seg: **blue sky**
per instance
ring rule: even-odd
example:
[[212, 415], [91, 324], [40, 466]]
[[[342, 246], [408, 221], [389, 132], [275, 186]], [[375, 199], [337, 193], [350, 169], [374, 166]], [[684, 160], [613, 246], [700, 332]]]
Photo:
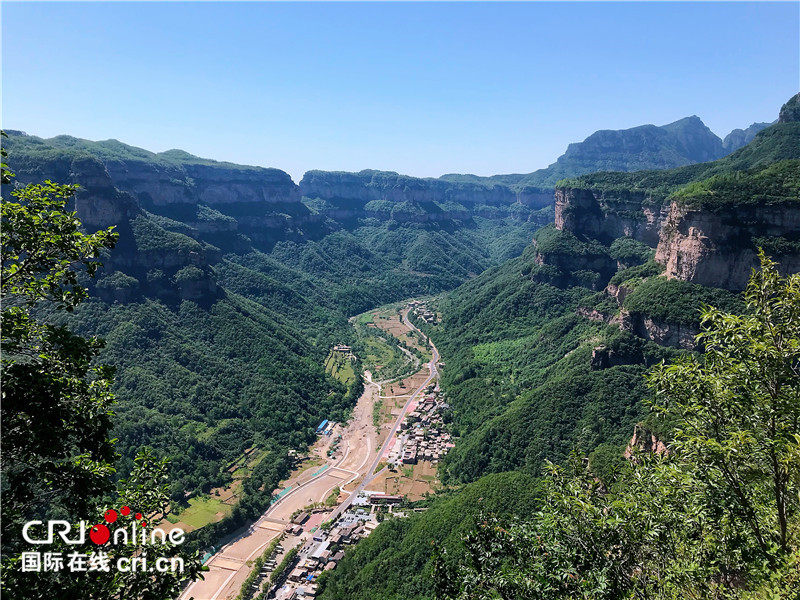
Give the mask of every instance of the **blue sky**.
[[177, 147], [205, 157], [286, 169], [297, 181], [307, 169], [346, 170], [377, 168], [426, 177], [462, 171], [483, 175], [532, 171], [552, 163], [571, 142], [580, 141], [596, 130], [624, 128], [647, 123], [664, 124], [695, 113], [721, 138], [733, 128], [775, 119], [780, 105], [800, 89], [800, 3], [783, 3], [46, 3], [2, 2], [2, 126], [46, 137], [64, 133], [95, 140], [113, 138], [157, 152]]

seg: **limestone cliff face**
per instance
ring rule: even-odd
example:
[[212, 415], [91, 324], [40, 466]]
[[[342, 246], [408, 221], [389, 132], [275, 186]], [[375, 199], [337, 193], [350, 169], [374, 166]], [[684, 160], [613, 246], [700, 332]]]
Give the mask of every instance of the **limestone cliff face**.
[[669, 213], [669, 208], [653, 201], [644, 193], [623, 191], [619, 192], [608, 192], [590, 189], [574, 188], [556, 188], [555, 193], [555, 224], [557, 229], [608, 242], [620, 237], [631, 237], [654, 248], [658, 243], [661, 228]]
[[173, 279], [177, 287], [179, 295], [182, 300], [188, 300], [199, 301], [212, 299], [218, 294], [219, 290], [215, 280], [208, 270], [201, 269], [190, 266], [177, 272]]
[[[633, 314], [623, 309], [617, 314], [608, 314], [595, 309], [581, 307], [577, 309], [577, 314], [590, 320], [602, 322], [618, 326], [620, 330], [628, 332], [636, 336], [663, 346], [686, 350], [699, 350], [695, 338], [700, 332], [699, 327], [680, 323], [664, 321], [648, 315], [638, 314]], [[598, 347], [593, 352], [592, 366], [595, 369], [627, 363], [614, 361], [613, 353], [606, 356]]]
[[534, 280], [546, 282], [559, 287], [563, 287], [581, 285], [597, 291], [602, 290], [615, 270], [616, 262], [607, 255], [603, 253], [563, 251], [559, 249], [545, 249], [535, 239], [531, 242], [536, 251], [534, 262], [537, 266], [545, 268], [540, 272], [534, 272]]
[[204, 268], [219, 261], [221, 257], [218, 251], [210, 251], [198, 244], [195, 249], [160, 249], [137, 248], [133, 251], [129, 251], [123, 246], [121, 251], [115, 251], [111, 253], [110, 257], [103, 261], [106, 267], [121, 270], [127, 273], [143, 273], [153, 269], [158, 269], [168, 273], [173, 273], [182, 268], [189, 266]]
[[619, 323], [620, 329], [631, 333], [643, 339], [668, 347], [687, 350], [697, 350], [695, 338], [700, 332], [698, 327], [691, 325], [664, 321], [648, 315], [627, 313], [624, 309], [620, 314]]
[[97, 159], [87, 155], [61, 157], [57, 160], [46, 163], [38, 163], [34, 161], [19, 161], [16, 165], [14, 186], [22, 186], [32, 183], [38, 183], [47, 179], [58, 182], [78, 185], [79, 188], [75, 195], [75, 209], [85, 228], [94, 230], [120, 225], [142, 212], [135, 198], [115, 188], [109, 173], [104, 164]]
[[785, 104], [781, 108], [778, 119], [780, 123], [795, 122], [800, 121], [800, 93], [795, 95]]
[[268, 169], [257, 167], [233, 168], [221, 163], [217, 165], [195, 164], [170, 165], [155, 162], [114, 160], [107, 163], [108, 170], [116, 187], [135, 196], [146, 206], [160, 207], [177, 204], [193, 204], [220, 205], [264, 203], [300, 203], [300, 189], [285, 172], [275, 169]]
[[533, 187], [519, 190], [515, 192], [518, 203], [535, 209], [542, 208], [553, 204], [554, 199], [553, 192], [551, 189], [541, 189]]
[[[473, 210], [479, 207], [526, 208], [534, 210], [550, 205], [553, 199], [550, 191], [536, 188], [516, 189], [501, 183], [486, 184], [442, 179], [409, 177], [397, 173], [367, 170], [356, 173], [342, 172], [308, 171], [300, 182], [300, 190], [304, 197], [322, 200], [334, 204], [336, 208], [328, 208], [323, 211], [332, 218], [386, 218], [390, 214], [394, 220], [417, 222], [466, 219], [478, 213], [491, 219], [498, 214], [484, 210]], [[407, 212], [394, 214], [391, 205], [402, 203], [439, 206], [433, 210], [425, 210], [417, 214]], [[527, 218], [531, 210], [513, 211], [515, 218]], [[387, 204], [378, 210], [367, 204], [381, 201]]]
[[[324, 215], [313, 215], [301, 202], [300, 190], [288, 174], [280, 170], [255, 167], [232, 167], [225, 163], [168, 165], [162, 162], [130, 161], [113, 160], [106, 163], [111, 183], [146, 209], [184, 222], [198, 234], [246, 234], [255, 244], [270, 244], [277, 240], [291, 238], [291, 233], [308, 226], [315, 227], [324, 221]], [[223, 213], [218, 219], [202, 220], [197, 218], [201, 205], [217, 209]]]
[[634, 362], [629, 357], [617, 355], [614, 351], [604, 345], [593, 348], [590, 366], [592, 371], [602, 370], [616, 366], [632, 364]]
[[[185, 239], [185, 244], [150, 248], [146, 236], [168, 235], [144, 213], [134, 195], [117, 188], [105, 164], [96, 158], [83, 154], [59, 163], [43, 163], [34, 170], [24, 169], [15, 183], [20, 184], [51, 179], [77, 184], [79, 188], [75, 196], [74, 205], [78, 216], [87, 232], [113, 226], [119, 235], [117, 247], [109, 255], [102, 258], [103, 266], [100, 279], [96, 284], [97, 295], [105, 301], [125, 303], [139, 299], [143, 293], [171, 300], [179, 299], [206, 300], [215, 298], [219, 292], [211, 265], [222, 259], [219, 251], [179, 234], [170, 234]], [[152, 281], [148, 281], [148, 273], [161, 273]], [[182, 277], [176, 279], [176, 273], [183, 273]]]
[[131, 195], [118, 190], [114, 187], [108, 171], [102, 163], [96, 159], [89, 157], [78, 157], [72, 161], [70, 168], [69, 181], [81, 185], [75, 197], [75, 209], [84, 226], [88, 229], [97, 229], [120, 225], [140, 213], [139, 205]]
[[592, 254], [576, 255], [571, 253], [551, 252], [541, 252], [535, 239], [531, 244], [538, 250], [535, 259], [535, 264], [540, 265], [549, 265], [565, 271], [577, 271], [582, 270], [593, 271], [603, 273], [613, 273], [615, 262], [605, 255], [597, 254]]
[[[655, 259], [665, 265], [667, 277], [730, 290], [744, 290], [752, 270], [758, 263], [755, 249], [750, 242], [754, 237], [794, 235], [800, 230], [800, 204], [749, 206], [728, 206], [716, 211], [691, 208], [674, 201], [670, 206], [668, 216], [661, 233]], [[800, 254], [786, 254], [772, 257], [779, 262], [779, 268], [783, 273], [800, 272]]]

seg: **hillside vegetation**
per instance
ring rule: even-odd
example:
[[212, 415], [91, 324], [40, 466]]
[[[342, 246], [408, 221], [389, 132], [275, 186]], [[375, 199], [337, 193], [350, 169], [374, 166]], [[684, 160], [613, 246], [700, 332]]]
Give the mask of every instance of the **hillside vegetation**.
[[433, 600], [433, 567], [435, 556], [443, 552], [454, 557], [463, 552], [462, 537], [477, 525], [484, 510], [510, 517], [529, 515], [538, 508], [540, 491], [537, 479], [518, 473], [504, 473], [486, 477], [455, 492], [445, 492], [423, 503], [426, 512], [413, 513], [407, 518], [396, 518], [385, 521], [370, 536], [348, 551], [336, 570], [320, 579], [322, 592], [318, 597], [324, 600], [346, 600], [354, 598], [379, 598], [387, 600]]
[[[737, 191], [731, 200], [742, 197], [747, 190], [751, 191], [761, 183], [768, 183], [771, 190], [775, 185], [779, 196], [797, 197], [797, 188], [791, 174], [797, 170], [797, 161], [800, 157], [797, 140], [800, 135], [800, 121], [776, 123], [757, 134], [752, 142], [727, 157], [713, 162], [697, 164], [666, 171], [643, 171], [631, 173], [612, 172], [592, 174], [557, 182], [558, 187], [590, 188], [604, 191], [626, 193], [644, 193], [652, 202], [665, 202], [672, 199], [673, 193], [678, 198], [689, 198], [693, 196], [692, 190], [708, 189], [726, 183], [724, 192]], [[770, 183], [770, 174], [778, 175], [777, 181]], [[742, 186], [730, 185], [738, 179]], [[683, 191], [684, 186], [691, 183], [689, 190]], [[767, 190], [758, 192], [775, 195]], [[726, 198], [720, 189], [720, 197]]]
[[[680, 370], [703, 369], [703, 356], [644, 340], [636, 322], [650, 321], [685, 332], [699, 332], [703, 319], [723, 329], [757, 327], [751, 312], [768, 297], [794, 305], [775, 304], [781, 327], [795, 326], [796, 280], [782, 293], [770, 262], [756, 285], [775, 286], [765, 296], [752, 292], [746, 302], [740, 294], [663, 277], [664, 266], [653, 262], [654, 249], [627, 237], [605, 243], [550, 226], [540, 229], [522, 255], [487, 271], [433, 302], [442, 319], [437, 327], [418, 323], [439, 348], [444, 364], [441, 381], [451, 407], [444, 420], [459, 440], [440, 465], [442, 480], [464, 492], [511, 471], [534, 477], [542, 510], [515, 521], [506, 506], [488, 510], [462, 539], [464, 544], [425, 562], [403, 549], [413, 538], [421, 547], [437, 538], [416, 533], [420, 517], [381, 527], [347, 559], [375, 577], [366, 585], [352, 568], [331, 573], [324, 598], [372, 597], [364, 590], [402, 590], [406, 598], [545, 598], [712, 597], [725, 591], [751, 598], [790, 598], [796, 584], [797, 546], [781, 523], [782, 466], [760, 462], [758, 484], [743, 471], [725, 475], [723, 458], [766, 461], [766, 454], [727, 454], [745, 446], [761, 452], [763, 437], [737, 436], [734, 424], [724, 440], [712, 431], [702, 440], [675, 426], [698, 408], [685, 398], [713, 393], [723, 382], [671, 386], [669, 376]], [[643, 195], [651, 204], [679, 198], [709, 212], [726, 203], [795, 201], [800, 128], [784, 119], [759, 133], [751, 143], [725, 159], [666, 171], [591, 174], [558, 185], [611, 191], [622, 200]], [[622, 453], [636, 431], [638, 441], [631, 450], [672, 443], [677, 437], [691, 447], [687, 468], [626, 461]], [[748, 352], [744, 339], [707, 334], [717, 352], [729, 349], [739, 357]], [[655, 390], [671, 395], [680, 411], [650, 412]], [[773, 595], [735, 591], [738, 573], [744, 573]], [[426, 582], [413, 575], [420, 587], [398, 588], [393, 572], [433, 574]], [[715, 411], [742, 410], [735, 421], [750, 432], [746, 405], [730, 407], [704, 396]], [[766, 517], [773, 545], [760, 542], [752, 521]], [[784, 460], [796, 461], [796, 443], [780, 433]], [[440, 527], [457, 528], [461, 516], [442, 514]], [[760, 507], [746, 527], [741, 517], [751, 501]], [[741, 474], [754, 496], [734, 495]], [[737, 365], [719, 359], [712, 368], [737, 370]], [[797, 371], [787, 379], [788, 395], [797, 387]], [[779, 500], [767, 506], [757, 503], [775, 493]], [[707, 480], [704, 465], [721, 469]], [[775, 358], [778, 371], [794, 363]], [[796, 353], [794, 340], [783, 350]], [[441, 498], [429, 501], [433, 513]], [[675, 367], [657, 366], [677, 360]]]
[[[116, 248], [105, 256], [96, 282], [87, 281], [91, 298], [70, 314], [42, 311], [42, 318], [106, 340], [98, 359], [115, 367], [116, 418], [113, 431], [121, 457], [117, 477], [126, 477], [138, 450], [147, 447], [171, 459], [169, 492], [176, 509], [190, 500], [246, 476], [236, 494], [239, 504], [224, 521], [193, 534], [201, 548], [258, 514], [289, 467], [287, 449], [302, 450], [314, 437], [314, 428], [323, 418], [344, 421], [361, 390], [360, 363], [352, 363], [353, 374], [344, 378], [324, 367], [332, 345], [358, 343], [346, 319], [353, 314], [416, 294], [436, 293], [453, 288], [486, 268], [520, 252], [538, 226], [504, 217], [493, 219], [478, 217], [467, 222], [403, 223], [366, 219], [343, 226], [312, 221], [273, 231], [265, 238], [247, 224], [256, 211], [255, 204], [166, 203], [146, 194], [134, 199], [136, 181], [122, 180], [132, 192], [121, 192], [113, 187], [118, 171], [144, 169], [151, 183], [166, 175], [165, 196], [175, 187], [199, 199], [216, 176], [242, 186], [235, 177], [262, 177], [263, 185], [284, 186], [292, 182], [278, 171], [226, 165], [174, 152], [156, 155], [115, 142], [89, 142], [65, 136], [48, 140], [13, 134], [9, 139], [11, 168], [19, 167], [18, 184], [39, 177], [64, 178], [82, 185], [77, 206], [102, 207], [91, 218], [111, 220], [120, 236]], [[188, 168], [201, 167], [208, 181], [191, 180]], [[238, 468], [246, 454], [259, 458], [246, 471]], [[296, 217], [309, 211], [298, 201], [288, 208]], [[270, 208], [282, 211], [285, 204], [271, 203]], [[241, 226], [253, 236], [236, 231]]]

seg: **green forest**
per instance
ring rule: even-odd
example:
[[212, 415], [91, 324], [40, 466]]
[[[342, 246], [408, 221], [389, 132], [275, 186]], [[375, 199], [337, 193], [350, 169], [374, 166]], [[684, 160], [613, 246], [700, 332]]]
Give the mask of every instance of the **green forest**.
[[[539, 230], [521, 256], [489, 269], [434, 302], [443, 319], [437, 327], [416, 323], [434, 340], [446, 366], [441, 377], [451, 408], [445, 418], [458, 441], [441, 466], [443, 480], [463, 494], [477, 485], [501, 495], [506, 489], [495, 479], [511, 472], [529, 477], [531, 507], [512, 502], [483, 510], [478, 502], [461, 510], [467, 515], [479, 514], [480, 521], [455, 541], [439, 531], [459, 531], [461, 514], [447, 512], [447, 494], [425, 501], [428, 511], [391, 524], [393, 537], [374, 536], [359, 546], [327, 580], [321, 598], [373, 597], [387, 584], [396, 598], [794, 598], [797, 587], [797, 446], [800, 434], [790, 423], [796, 410], [798, 374], [792, 371], [797, 349], [798, 278], [782, 281], [766, 258], [746, 295], [665, 278], [649, 247], [624, 237], [607, 245], [548, 226]], [[740, 203], [736, 198], [763, 192], [762, 203], [797, 203], [796, 176], [797, 122], [768, 127], [749, 145], [726, 159], [665, 172], [599, 173], [558, 184], [599, 189], [624, 197], [644, 191], [651, 200], [703, 198], [700, 205], [710, 211]], [[612, 320], [622, 311], [706, 331], [697, 349], [710, 344], [714, 361], [706, 364], [708, 354], [661, 346], [621, 330]], [[737, 391], [720, 389], [758, 363], [763, 348], [776, 371], [755, 376], [759, 397], [745, 396], [742, 405], [714, 398], [715, 389], [728, 398]], [[675, 451], [673, 462], [656, 455], [628, 462], [622, 455], [636, 431], [640, 440], [652, 435]], [[438, 515], [437, 532], [421, 536], [430, 514]], [[782, 388], [780, 408], [770, 408], [769, 389]], [[357, 573], [390, 567], [391, 574], [362, 579]], [[621, 301], [603, 289], [608, 284], [628, 291]], [[780, 430], [770, 429], [769, 410], [780, 411]], [[725, 430], [707, 430], [712, 415], [724, 424]], [[586, 319], [585, 310], [597, 310], [604, 320]], [[780, 453], [782, 463], [770, 462], [769, 447]], [[749, 410], [758, 410], [764, 421], [748, 421]], [[702, 416], [706, 429], [692, 436], [696, 423]], [[777, 338], [760, 338], [775, 327]]]
[[[189, 560], [190, 572], [149, 590], [147, 577], [98, 582], [92, 597], [112, 597], [127, 585], [143, 598], [167, 598], [200, 569], [199, 555], [261, 515], [300, 454], [315, 440], [319, 421], [346, 422], [363, 389], [363, 368], [392, 379], [409, 373], [407, 357], [387, 335], [365, 325], [371, 309], [422, 296], [441, 318], [436, 325], [415, 321], [441, 352], [444, 427], [457, 442], [437, 466], [442, 491], [403, 508], [407, 516], [387, 519], [318, 581], [321, 599], [690, 598], [793, 599], [798, 579], [800, 436], [798, 429], [800, 277], [783, 277], [767, 255], [794, 262], [800, 238], [760, 225], [729, 244], [763, 251], [746, 291], [713, 288], [665, 276], [653, 248], [630, 237], [602, 241], [546, 224], [528, 208], [443, 203], [302, 199], [287, 173], [215, 162], [176, 151], [153, 154], [113, 141], [95, 143], [64, 136], [47, 140], [15, 133], [4, 146], [3, 265], [4, 483], [4, 536], [27, 519], [99, 513], [99, 507], [128, 501], [163, 519], [239, 477], [238, 501], [216, 522], [195, 529], [179, 552]], [[734, 219], [743, 206], [795, 211], [800, 198], [797, 121], [768, 126], [748, 145], [722, 160], [663, 171], [590, 174], [558, 183], [604, 195], [610, 203], [666, 204]], [[275, 194], [269, 202], [253, 202], [238, 178], [235, 202], [200, 202], [221, 172], [228, 178], [252, 177]], [[15, 566], [24, 545], [5, 545], [4, 574], [22, 594], [35, 587]], [[113, 178], [138, 167], [163, 184], [165, 203], [131, 179], [119, 190]], [[644, 324], [682, 332], [682, 342], [653, 342]], [[335, 344], [352, 345], [356, 359], [331, 360]], [[364, 172], [378, 183], [413, 180], [392, 173]], [[47, 578], [38, 597], [56, 597], [60, 579]], [[455, 184], [470, 184], [470, 176], [452, 176]], [[53, 434], [63, 429], [68, 439], [62, 445]], [[77, 586], [63, 597], [84, 597]]]
[[[325, 358], [335, 343], [360, 344], [347, 318], [368, 309], [415, 294], [430, 294], [453, 288], [493, 264], [520, 253], [537, 227], [532, 223], [477, 217], [463, 224], [383, 223], [368, 219], [321, 235], [309, 228], [310, 239], [251, 238], [225, 229], [253, 211], [240, 205], [220, 207], [231, 215], [199, 203], [193, 211], [174, 206], [139, 208], [127, 193], [114, 191], [114, 198], [128, 210], [115, 227], [115, 247], [101, 251], [96, 277], [78, 276], [88, 290], [88, 298], [68, 313], [46, 304], [35, 307], [38, 318], [100, 340], [97, 361], [114, 366], [113, 390], [115, 399], [112, 435], [120, 457], [113, 478], [120, 480], [130, 475], [137, 453], [146, 448], [170, 460], [168, 493], [177, 512], [192, 498], [233, 482], [232, 465], [240, 463], [246, 450], [259, 452], [262, 458], [248, 473], [237, 505], [224, 520], [192, 533], [192, 547], [203, 548], [258, 515], [291, 465], [286, 451], [306, 449], [320, 420], [345, 421], [361, 390], [360, 376], [346, 384], [325, 373]], [[103, 161], [129, 161], [190, 185], [188, 168], [196, 165], [230, 167], [184, 155], [154, 155], [114, 142], [93, 143], [64, 136], [50, 140], [12, 134], [5, 143], [18, 186], [36, 178], [59, 177], [69, 180], [77, 164], [103, 172]], [[77, 190], [77, 198], [95, 202], [111, 188], [110, 179]]]

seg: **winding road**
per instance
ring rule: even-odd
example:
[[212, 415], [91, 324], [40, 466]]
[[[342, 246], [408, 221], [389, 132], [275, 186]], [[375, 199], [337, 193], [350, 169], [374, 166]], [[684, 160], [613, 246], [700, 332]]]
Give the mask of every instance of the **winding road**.
[[[439, 354], [432, 341], [428, 340], [432, 353], [432, 360], [425, 365], [429, 368], [429, 375], [426, 379], [407, 400], [373, 462], [365, 472], [364, 480], [337, 508], [332, 514], [330, 518], [335, 519], [350, 506], [358, 495], [373, 479], [379, 475], [375, 470], [380, 462], [386, 450], [401, 424], [410, 405], [438, 375], [437, 365], [439, 358]], [[408, 320], [408, 308], [402, 314], [402, 320], [411, 330], [422, 332]]]
[[[380, 385], [367, 373], [367, 385], [346, 428], [342, 439], [347, 445], [343, 457], [325, 465], [309, 478], [294, 483], [245, 531], [223, 546], [208, 563], [209, 571], [205, 573], [205, 580], [192, 582], [181, 595], [180, 600], [221, 600], [235, 597], [251, 569], [246, 563], [260, 554], [273, 539], [281, 533], [295, 511], [314, 502], [321, 502], [336, 486], [341, 489], [363, 475], [363, 480], [334, 511], [328, 518], [338, 518], [377, 475], [375, 471], [402, 422], [410, 405], [438, 375], [437, 366], [440, 355], [431, 341], [432, 360], [426, 364], [430, 374], [407, 400], [374, 459], [370, 461], [373, 451], [371, 437], [364, 432], [372, 427], [371, 418], [373, 385], [380, 395]], [[401, 313], [401, 320], [409, 329], [423, 333], [408, 320], [408, 308]], [[306, 535], [295, 542], [302, 543]]]

